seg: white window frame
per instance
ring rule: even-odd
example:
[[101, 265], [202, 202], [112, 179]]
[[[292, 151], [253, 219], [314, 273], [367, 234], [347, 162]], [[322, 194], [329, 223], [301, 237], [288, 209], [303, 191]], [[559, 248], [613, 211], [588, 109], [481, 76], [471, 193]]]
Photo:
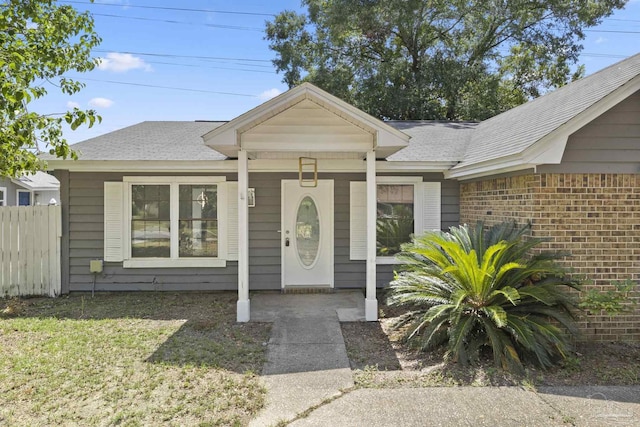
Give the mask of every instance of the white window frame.
[[[16, 192], [16, 206], [33, 206], [34, 204], [34, 196], [33, 192], [29, 190], [17, 189]], [[21, 205], [19, 204], [20, 200], [20, 193], [29, 193], [30, 195], [30, 204], [28, 205]]]
[[6, 206], [7, 202], [7, 188], [5, 187], [0, 187], [0, 192], [2, 193], [2, 197], [0, 200], [0, 206]]
[[[226, 177], [216, 176], [152, 176], [124, 176], [123, 181], [123, 196], [125, 204], [124, 210], [125, 232], [125, 238], [123, 268], [209, 267], [226, 267], [227, 241], [226, 189], [226, 185], [217, 185], [218, 245], [218, 257], [205, 257], [179, 258], [179, 185], [216, 185], [226, 181]], [[132, 185], [170, 185], [170, 228], [171, 232], [170, 245], [170, 258], [132, 258], [131, 253], [131, 232], [132, 210], [131, 189]]]
[[[415, 235], [422, 232], [423, 228], [423, 214], [422, 216], [424, 202], [423, 197], [423, 191], [421, 191], [420, 185], [423, 181], [423, 177], [405, 176], [376, 176], [376, 192], [378, 185], [392, 184], [403, 185], [413, 185], [414, 191], [414, 204], [413, 208], [414, 224], [414, 229], [413, 234]], [[384, 265], [387, 264], [399, 264], [399, 261], [392, 255], [390, 256], [376, 256], [376, 264]]]

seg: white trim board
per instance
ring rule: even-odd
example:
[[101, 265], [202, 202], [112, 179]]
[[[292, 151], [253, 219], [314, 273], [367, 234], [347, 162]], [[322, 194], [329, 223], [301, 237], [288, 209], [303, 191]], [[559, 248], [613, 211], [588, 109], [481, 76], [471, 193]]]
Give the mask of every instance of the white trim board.
[[[49, 170], [68, 170], [72, 172], [118, 172], [131, 173], [135, 172], [152, 173], [238, 173], [237, 160], [202, 161], [83, 161], [52, 160], [47, 162]], [[436, 172], [443, 173], [449, 170], [457, 162], [420, 162], [376, 161], [376, 172], [404, 172], [421, 173]], [[318, 159], [319, 173], [341, 173], [366, 172], [366, 166], [363, 160], [350, 160]], [[298, 160], [259, 160], [249, 160], [249, 173], [272, 172], [298, 172]]]

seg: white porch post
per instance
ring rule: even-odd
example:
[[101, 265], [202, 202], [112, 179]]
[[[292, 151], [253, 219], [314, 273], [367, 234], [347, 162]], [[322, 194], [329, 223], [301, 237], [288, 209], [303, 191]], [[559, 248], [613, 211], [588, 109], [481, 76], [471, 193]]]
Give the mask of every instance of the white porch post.
[[367, 205], [366, 209], [367, 213], [366, 217], [367, 227], [367, 246], [366, 269], [366, 286], [365, 315], [366, 321], [378, 321], [378, 307], [376, 295], [376, 233], [377, 211], [376, 163], [375, 152], [372, 150], [367, 152], [366, 159], [366, 163]]
[[248, 322], [250, 318], [249, 279], [248, 232], [248, 205], [247, 201], [248, 185], [248, 157], [247, 152], [241, 149], [238, 153], [238, 256], [238, 286], [237, 319], [238, 322]]

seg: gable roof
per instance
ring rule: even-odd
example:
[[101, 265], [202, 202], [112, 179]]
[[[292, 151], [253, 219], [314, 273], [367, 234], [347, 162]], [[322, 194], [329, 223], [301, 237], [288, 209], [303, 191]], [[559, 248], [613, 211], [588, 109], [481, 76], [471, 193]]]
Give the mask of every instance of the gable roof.
[[[337, 118], [354, 126], [371, 135], [372, 145], [369, 149], [375, 148], [377, 158], [383, 158], [403, 148], [408, 146], [409, 137], [377, 118], [372, 116], [344, 101], [309, 83], [304, 83], [273, 98], [204, 135], [205, 144], [218, 151], [231, 157], [235, 157], [243, 142], [243, 134], [295, 106], [308, 101]], [[322, 146], [307, 147], [303, 151], [325, 150]], [[272, 144], [266, 143], [263, 148], [267, 151]]]
[[[558, 141], [566, 143], [567, 132], [575, 132], [576, 128], [570, 126], [572, 121], [581, 126], [576, 119], [591, 109], [596, 117], [612, 106], [634, 93], [638, 88], [640, 69], [640, 53], [612, 65], [582, 79], [572, 82], [554, 91], [500, 114], [480, 123], [472, 134], [463, 161], [452, 170], [468, 168], [473, 165], [521, 154], [543, 139], [551, 136], [555, 132], [559, 135], [563, 130], [564, 141]], [[613, 97], [608, 105], [601, 102], [608, 97]]]
[[[359, 131], [373, 136], [377, 157], [400, 164], [438, 168], [449, 178], [465, 179], [536, 167], [541, 164], [560, 164], [569, 135], [622, 101], [640, 89], [640, 53], [600, 71], [480, 123], [436, 121], [381, 121], [308, 83], [292, 89], [243, 114], [230, 122], [180, 122], [176, 121], [144, 122], [75, 144], [73, 148], [79, 152], [84, 166], [77, 166], [71, 161], [58, 160], [48, 154], [41, 157], [51, 161], [51, 167], [80, 170], [111, 170], [109, 164], [97, 164], [104, 160], [120, 162], [118, 170], [153, 170], [153, 163], [162, 163], [164, 169], [197, 168], [193, 162], [199, 162], [198, 170], [211, 170], [212, 161], [220, 161], [236, 155], [243, 131], [248, 133], [277, 116], [285, 121], [285, 115], [278, 116], [282, 111], [291, 111], [294, 106], [310, 103], [348, 124], [358, 127]], [[323, 144], [307, 146], [317, 151], [326, 149]], [[299, 127], [306, 126], [302, 121], [294, 123]], [[259, 148], [269, 150], [269, 142]]]

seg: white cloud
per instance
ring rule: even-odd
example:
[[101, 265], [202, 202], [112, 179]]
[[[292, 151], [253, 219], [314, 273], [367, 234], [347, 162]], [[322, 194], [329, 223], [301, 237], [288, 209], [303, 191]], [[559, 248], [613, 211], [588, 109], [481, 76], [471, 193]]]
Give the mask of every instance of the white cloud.
[[145, 71], [152, 71], [152, 67], [141, 58], [125, 53], [111, 52], [107, 54], [106, 58], [99, 58], [100, 62], [97, 68], [104, 71], [123, 72], [135, 69], [142, 69]]
[[97, 108], [107, 108], [111, 107], [114, 103], [114, 101], [107, 98], [97, 97], [96, 98], [92, 98], [88, 103], [89, 106]]
[[606, 38], [602, 37], [597, 37], [599, 38], [595, 40], [596, 45], [597, 44], [600, 44], [606, 42], [607, 40]]
[[273, 88], [263, 92], [259, 95], [258, 96], [259, 100], [266, 101], [277, 96], [282, 93], [279, 89], [275, 88]]
[[80, 104], [74, 101], [68, 101], [66, 104], [67, 108], [71, 109], [76, 108], [80, 108]]

